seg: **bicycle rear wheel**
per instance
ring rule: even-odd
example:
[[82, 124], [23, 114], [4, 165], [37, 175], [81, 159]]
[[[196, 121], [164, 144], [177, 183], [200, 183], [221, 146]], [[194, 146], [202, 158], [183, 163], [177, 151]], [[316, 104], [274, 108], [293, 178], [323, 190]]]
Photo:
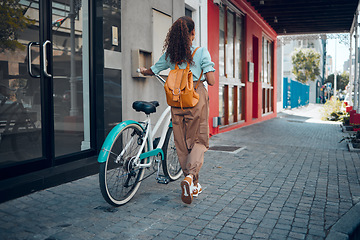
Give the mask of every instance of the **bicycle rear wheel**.
[[140, 149], [142, 141], [143, 131], [141, 127], [137, 124], [129, 124], [120, 130], [114, 139], [106, 161], [100, 164], [99, 180], [101, 192], [105, 200], [110, 204], [114, 206], [119, 206], [128, 202], [134, 196], [140, 185], [142, 179], [144, 175], [145, 169], [135, 166], [135, 158]]
[[164, 173], [171, 181], [174, 181], [180, 178], [182, 174], [182, 170], [180, 165], [176, 151], [175, 143], [174, 140], [174, 136], [172, 128], [170, 127], [167, 132], [165, 140], [163, 147], [164, 157], [164, 163], [162, 164]]

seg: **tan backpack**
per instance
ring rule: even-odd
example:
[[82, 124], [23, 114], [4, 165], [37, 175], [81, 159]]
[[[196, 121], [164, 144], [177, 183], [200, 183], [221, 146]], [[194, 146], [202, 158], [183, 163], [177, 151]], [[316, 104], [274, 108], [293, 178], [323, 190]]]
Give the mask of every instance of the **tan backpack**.
[[[185, 69], [180, 69], [176, 62], [175, 69], [170, 71], [167, 79], [164, 86], [167, 102], [169, 106], [176, 107], [187, 108], [196, 106], [199, 100], [199, 95], [196, 91], [199, 85], [201, 77], [202, 77], [203, 71], [202, 71], [195, 88], [194, 89], [193, 82], [193, 75], [190, 69], [190, 65], [188, 62]], [[199, 48], [199, 47], [193, 51], [192, 57], [194, 57], [195, 53]]]

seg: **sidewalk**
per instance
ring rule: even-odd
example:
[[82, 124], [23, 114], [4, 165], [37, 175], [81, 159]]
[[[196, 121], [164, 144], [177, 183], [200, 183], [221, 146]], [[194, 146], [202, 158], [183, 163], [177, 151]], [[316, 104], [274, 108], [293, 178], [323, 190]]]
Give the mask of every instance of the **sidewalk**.
[[205, 162], [200, 174], [201, 182], [205, 191], [190, 205], [182, 204], [180, 197], [180, 180], [167, 185], [157, 184], [153, 177], [146, 179], [133, 199], [126, 205], [113, 209], [102, 198], [98, 184], [98, 174], [80, 180], [42, 191], [4, 203], [0, 205], [0, 239], [37, 239], [46, 240], [95, 239], [261, 239], [325, 239], [335, 222], [341, 228], [341, 218], [360, 202], [360, 154], [348, 151], [345, 142], [337, 143], [344, 136], [338, 123], [322, 122], [319, 118], [319, 109], [322, 105], [312, 105], [300, 109], [288, 110], [278, 114], [278, 118], [214, 136], [210, 140], [211, 147], [233, 146], [240, 147], [238, 151], [231, 152], [209, 150], [205, 156]]

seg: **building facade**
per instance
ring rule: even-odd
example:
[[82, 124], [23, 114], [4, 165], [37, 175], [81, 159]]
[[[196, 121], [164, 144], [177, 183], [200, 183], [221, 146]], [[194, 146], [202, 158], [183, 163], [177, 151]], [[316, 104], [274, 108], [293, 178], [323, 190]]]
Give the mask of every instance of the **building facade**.
[[[10, 41], [0, 46], [0, 202], [98, 172], [97, 155], [108, 132], [119, 122], [129, 119], [141, 120], [143, 115], [132, 110], [132, 102], [138, 100], [156, 100], [160, 102], [159, 113], [167, 106], [162, 85], [153, 77], [142, 77], [136, 70], [141, 66], [150, 67], [161, 56], [163, 43], [169, 27], [177, 18], [186, 14], [194, 19], [196, 26], [196, 36], [195, 45], [207, 47], [215, 63], [217, 84], [208, 88], [210, 99], [210, 134], [215, 134], [269, 119], [276, 116], [276, 34], [254, 9], [246, 1], [180, 0], [138, 0], [86, 1], [74, 0], [38, 1], [19, 0], [15, 4], [6, 6], [20, 16], [18, 24], [21, 31], [15, 29], [9, 37]], [[154, 122], [159, 117], [154, 114]]]
[[229, 0], [218, 1], [208, 0], [208, 48], [213, 60], [215, 63], [217, 82], [214, 87], [209, 87], [210, 107], [210, 116], [209, 120], [210, 134], [215, 134], [248, 125], [275, 117], [276, 115], [276, 51], [277, 44], [276, 39], [277, 35], [273, 29], [267, 24], [248, 2], [239, 0], [227, 1]]

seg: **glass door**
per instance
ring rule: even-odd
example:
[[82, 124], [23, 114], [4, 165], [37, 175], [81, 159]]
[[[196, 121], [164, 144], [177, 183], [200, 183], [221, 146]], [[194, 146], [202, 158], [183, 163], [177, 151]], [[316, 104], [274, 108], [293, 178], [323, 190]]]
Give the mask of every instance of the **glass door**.
[[89, 67], [88, 40], [88, 30], [85, 29], [88, 25], [88, 10], [86, 1], [76, 0], [54, 0], [52, 3], [52, 55], [53, 82], [52, 86], [53, 98], [54, 143], [55, 147], [55, 157], [74, 153], [91, 148], [90, 147], [89, 105]]
[[[43, 116], [42, 112], [41, 97], [40, 61], [41, 57], [40, 52], [40, 20], [39, 3], [35, 1], [3, 1], [1, 4], [1, 14], [5, 21], [0, 24], [0, 32], [5, 34], [0, 37], [0, 168], [5, 168], [18, 165], [27, 162], [32, 159], [38, 159], [43, 157], [42, 137], [42, 120]], [[3, 178], [5, 174], [1, 174]]]
[[[28, 0], [15, 0], [13, 1], [3, 1], [0, 5], [1, 16], [5, 16], [5, 22], [0, 25], [0, 32], [5, 34], [0, 37], [0, 165], [1, 179], [11, 175], [16, 175], [16, 172], [24, 173], [55, 165], [62, 162], [57, 160], [90, 148], [89, 84], [88, 19], [88, 2], [79, 0], [58, 0], [50, 1]], [[6, 171], [11, 168], [19, 171]]]

